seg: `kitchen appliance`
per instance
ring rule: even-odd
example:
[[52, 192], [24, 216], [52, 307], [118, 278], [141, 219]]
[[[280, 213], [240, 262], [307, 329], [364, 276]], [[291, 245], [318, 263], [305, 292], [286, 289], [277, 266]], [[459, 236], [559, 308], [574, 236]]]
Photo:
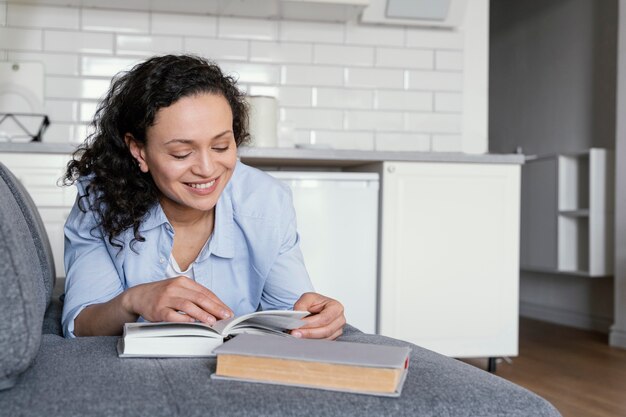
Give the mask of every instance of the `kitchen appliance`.
[[376, 333], [377, 301], [377, 266], [379, 177], [376, 173], [272, 171], [268, 173], [289, 185], [292, 191], [303, 255], [306, 266], [316, 291], [341, 301], [345, 308], [345, 313], [348, 323], [367, 333]]

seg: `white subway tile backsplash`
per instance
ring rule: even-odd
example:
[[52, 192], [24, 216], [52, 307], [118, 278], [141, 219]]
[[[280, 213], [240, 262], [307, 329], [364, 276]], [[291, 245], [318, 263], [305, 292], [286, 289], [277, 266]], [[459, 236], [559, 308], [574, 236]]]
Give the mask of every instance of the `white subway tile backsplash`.
[[44, 53], [38, 52], [8, 52], [8, 59], [14, 61], [28, 61], [41, 62], [44, 67], [45, 74], [50, 75], [79, 75], [79, 59], [77, 54]]
[[223, 40], [203, 38], [194, 37], [184, 38], [184, 51], [188, 53], [198, 54], [212, 60], [239, 60], [243, 61], [248, 59], [249, 42], [238, 40]]
[[113, 34], [62, 31], [46, 30], [44, 33], [44, 50], [55, 52], [70, 52], [102, 54], [113, 54]]
[[151, 34], [164, 35], [202, 36], [215, 38], [217, 35], [217, 17], [204, 15], [166, 14], [168, 13], [153, 13], [150, 15], [151, 23]]
[[75, 30], [79, 28], [79, 11], [77, 8], [59, 7], [53, 7], [26, 5], [12, 3], [7, 5], [6, 18], [8, 26], [17, 27], [54, 28], [59, 29], [73, 29]]
[[350, 44], [373, 45], [378, 45], [401, 46], [404, 44], [404, 29], [395, 27], [381, 27], [361, 25], [354, 22], [350, 22], [346, 24], [346, 43]]
[[374, 132], [368, 132], [336, 131], [329, 131], [315, 130], [311, 132], [312, 138], [312, 143], [319, 145], [327, 145], [331, 148], [336, 149], [374, 150]]
[[280, 79], [280, 67], [272, 65], [226, 62], [221, 62], [219, 65], [226, 74], [233, 75], [239, 82], [244, 83], [269, 84], [278, 84]]
[[50, 143], [66, 143], [76, 144], [81, 143], [85, 140], [87, 133], [87, 125], [83, 124], [51, 123], [51, 124], [44, 134], [43, 138], [43, 142]]
[[81, 74], [88, 76], [104, 76], [111, 77], [118, 73], [118, 72], [128, 70], [141, 61], [140, 59], [112, 57], [88, 56], [83, 56], [81, 59]]
[[406, 113], [407, 126], [407, 130], [417, 132], [451, 133], [461, 133], [462, 119], [461, 115], [455, 114], [425, 113]]
[[232, 38], [254, 40], [277, 40], [278, 36], [278, 22], [269, 20], [232, 18], [228, 17], [218, 17], [218, 36], [221, 38]]
[[462, 152], [462, 136], [458, 135], [432, 135], [432, 151], [439, 152]]
[[346, 121], [345, 126], [346, 130], [358, 130], [387, 131], [400, 131], [404, 129], [404, 117], [403, 113], [399, 112], [369, 111], [358, 111], [346, 111]]
[[79, 114], [79, 118], [81, 122], [87, 122], [87, 123], [91, 122], [95, 114], [97, 107], [97, 102], [91, 102], [85, 101], [80, 103]]
[[423, 111], [431, 111], [433, 99], [432, 93], [428, 92], [398, 91], [388, 90], [378, 90], [376, 93], [375, 104], [377, 109], [388, 110], [400, 110]]
[[47, 99], [51, 98], [72, 99], [99, 99], [105, 95], [109, 87], [110, 79], [87, 79], [51, 76], [50, 76], [45, 79], [45, 95]]
[[435, 68], [439, 70], [459, 70], [459, 71], [463, 69], [463, 53], [458, 51], [436, 51], [435, 64], [436, 62]]
[[431, 143], [430, 134], [400, 133], [377, 132], [375, 140], [375, 150], [382, 151], [416, 151], [427, 152], [431, 150]]
[[346, 71], [346, 86], [353, 87], [386, 88], [395, 88], [402, 89], [404, 85], [404, 71], [393, 69], [377, 69], [355, 68], [348, 68]]
[[158, 36], [124, 35], [117, 35], [116, 42], [116, 50], [119, 55], [135, 55], [148, 56], [157, 54], [180, 53], [183, 49], [182, 37]]
[[0, 26], [5, 26], [6, 24], [7, 4], [4, 2], [0, 2]]
[[0, 49], [15, 50], [37, 51], [42, 49], [42, 31], [33, 29], [21, 29], [4, 27], [0, 27]]
[[315, 88], [315, 96], [314, 105], [317, 107], [338, 108], [345, 109], [371, 109], [373, 106], [373, 102], [374, 92], [371, 90], [349, 89], [327, 88]]
[[51, 99], [45, 101], [44, 108], [45, 113], [49, 116], [51, 125], [55, 125], [57, 123], [69, 123], [76, 122], [80, 119], [78, 118], [79, 102], [72, 100], [55, 100]]
[[462, 94], [458, 93], [451, 93], [435, 92], [435, 111], [440, 112], [462, 112]]
[[335, 45], [315, 45], [314, 50], [314, 63], [319, 64], [346, 65], [357, 66], [373, 66], [374, 60], [374, 49], [370, 47], [347, 46]]
[[344, 82], [344, 70], [340, 67], [304, 65], [286, 65], [282, 67], [282, 83], [289, 85], [322, 86], [342, 86]]
[[81, 26], [83, 30], [96, 31], [102, 31], [120, 33], [140, 33], [145, 34], [149, 33], [150, 23], [149, 12], [107, 10], [91, 9], [83, 8]]
[[416, 71], [408, 71], [408, 89], [429, 90], [452, 91], [462, 91], [463, 85], [463, 77], [461, 72], [422, 71]]
[[285, 41], [300, 41], [320, 43], [343, 43], [345, 34], [345, 25], [338, 23], [314, 22], [291, 21], [285, 20], [280, 22], [280, 40]]
[[464, 39], [462, 34], [456, 30], [444, 29], [434, 29], [430, 30], [426, 29], [421, 29], [407, 28], [406, 37], [406, 46], [409, 47], [428, 48], [437, 49], [463, 49], [464, 43]]
[[294, 129], [334, 129], [339, 130], [343, 129], [343, 112], [339, 110], [313, 109], [287, 108], [283, 108], [280, 112], [281, 117], [280, 121], [293, 123]]
[[[251, 95], [274, 96], [278, 99], [282, 144], [292, 143], [327, 145], [333, 148], [406, 151], [458, 151], [462, 149], [464, 34], [459, 30], [362, 25], [358, 23], [306, 22], [257, 18], [215, 17], [214, 13], [148, 12], [131, 11], [127, 0], [115, 0], [118, 10], [100, 10], [95, 0], [82, 0], [83, 7], [66, 7], [0, 1], [0, 59], [43, 62], [45, 70], [45, 109], [53, 122], [44, 139], [48, 142], [78, 143], [84, 140], [99, 99], [107, 92], [113, 75], [143, 60], [148, 55], [168, 53], [195, 53], [218, 62], [224, 72], [238, 78], [240, 89]], [[162, 3], [159, 10], [175, 10], [163, 0], [140, 0], [146, 2]]]
[[293, 87], [281, 86], [283, 87], [273, 86], [251, 85], [248, 89], [248, 94], [253, 95], [268, 96], [277, 98], [279, 106], [304, 107], [311, 107], [312, 99], [312, 89], [307, 87]]
[[377, 48], [376, 53], [376, 67], [408, 68], [432, 69], [434, 61], [434, 54], [432, 50], [419, 49], [397, 48]]
[[312, 45], [302, 43], [272, 42], [252, 41], [250, 44], [250, 60], [260, 62], [287, 63], [312, 63], [313, 51]]

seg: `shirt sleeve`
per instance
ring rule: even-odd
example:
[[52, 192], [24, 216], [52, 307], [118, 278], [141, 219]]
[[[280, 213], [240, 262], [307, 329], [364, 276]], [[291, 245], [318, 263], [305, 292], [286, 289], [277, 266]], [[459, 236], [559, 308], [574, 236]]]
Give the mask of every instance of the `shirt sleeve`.
[[286, 197], [283, 201], [280, 219], [279, 235], [281, 242], [277, 257], [271, 267], [264, 286], [261, 298], [261, 310], [284, 309], [293, 309], [293, 306], [303, 293], [314, 291], [313, 287], [306, 269], [300, 247], [300, 240], [297, 232], [296, 215], [292, 199], [291, 191], [287, 189]]
[[95, 213], [89, 208], [85, 211], [81, 210], [81, 206], [86, 206], [88, 198], [81, 198], [85, 193], [83, 187], [77, 182], [78, 196], [65, 224], [64, 230], [65, 238], [65, 246], [64, 261], [66, 273], [65, 296], [62, 318], [64, 336], [70, 338], [74, 337], [74, 320], [83, 309], [89, 305], [106, 302], [123, 292], [124, 286], [116, 268], [115, 263], [107, 247], [107, 243], [101, 229], [97, 224]]

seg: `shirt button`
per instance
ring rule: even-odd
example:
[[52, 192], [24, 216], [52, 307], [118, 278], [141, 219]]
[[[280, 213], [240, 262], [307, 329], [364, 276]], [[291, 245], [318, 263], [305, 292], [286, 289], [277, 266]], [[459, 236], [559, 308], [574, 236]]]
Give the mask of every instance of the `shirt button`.
[[159, 261], [162, 265], [165, 261], [165, 258], [161, 257], [159, 260]]

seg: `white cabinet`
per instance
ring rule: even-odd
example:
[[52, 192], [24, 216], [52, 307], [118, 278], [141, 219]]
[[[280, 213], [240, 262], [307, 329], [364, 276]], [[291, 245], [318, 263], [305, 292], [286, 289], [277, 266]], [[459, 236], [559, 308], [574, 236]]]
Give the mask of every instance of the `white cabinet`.
[[518, 355], [519, 218], [520, 206], [520, 166], [515, 164], [428, 163], [386, 162], [382, 164], [382, 206], [380, 256], [379, 329], [381, 334], [409, 341], [440, 353], [455, 357], [493, 357]]
[[603, 149], [593, 148], [585, 152], [547, 156], [528, 161], [523, 170], [522, 226], [522, 249], [521, 253], [522, 269], [531, 271], [554, 272], [593, 277], [607, 276], [613, 274], [613, 183], [614, 177], [613, 152]]
[[61, 187], [57, 184], [65, 171], [66, 164], [70, 159], [70, 155], [56, 154], [9, 153], [0, 153], [0, 161], [11, 170], [27, 189], [39, 211], [49, 238], [54, 258], [56, 274], [59, 278], [65, 276], [63, 259], [64, 241], [63, 226], [74, 202], [76, 194], [75, 187]]

